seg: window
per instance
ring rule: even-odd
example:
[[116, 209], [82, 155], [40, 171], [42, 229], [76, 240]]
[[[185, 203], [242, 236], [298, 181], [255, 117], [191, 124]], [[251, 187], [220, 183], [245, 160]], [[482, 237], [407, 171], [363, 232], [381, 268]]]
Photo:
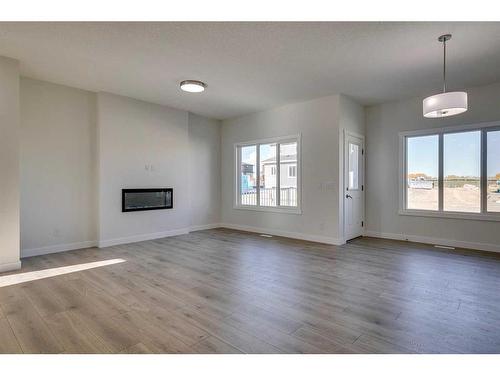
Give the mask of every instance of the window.
[[349, 143], [348, 166], [348, 186], [349, 190], [355, 190], [359, 189], [359, 184], [358, 180], [359, 172], [359, 144]]
[[290, 136], [239, 144], [235, 145], [238, 173], [236, 195], [236, 208], [253, 209], [268, 211], [276, 211], [294, 213], [300, 213], [300, 203], [299, 196], [300, 136]]
[[407, 171], [406, 184], [407, 208], [421, 210], [438, 210], [438, 174], [439, 164], [438, 160], [439, 148], [439, 137], [436, 135], [413, 137], [407, 137]]
[[252, 206], [257, 204], [257, 199], [256, 195], [257, 187], [257, 147], [255, 145], [251, 146], [241, 147], [240, 152], [240, 201], [241, 205], [247, 205]]
[[401, 150], [402, 152], [400, 210], [401, 214], [479, 219], [484, 220], [500, 220], [500, 159], [500, 122], [476, 126], [466, 126], [411, 132], [400, 133]]
[[280, 169], [284, 171], [287, 170], [287, 174], [283, 173], [283, 175], [280, 179], [280, 200], [281, 206], [296, 207], [298, 203], [297, 198], [297, 158], [298, 153], [297, 148], [297, 142], [291, 142], [289, 143], [282, 143], [280, 146]]
[[276, 171], [277, 149], [277, 143], [270, 143], [268, 144], [260, 144], [259, 147], [260, 172], [259, 187], [259, 202], [260, 206], [274, 207], [277, 206], [277, 198], [276, 194], [277, 184]]
[[444, 153], [443, 157], [444, 163], [444, 211], [467, 212], [480, 212], [480, 185], [481, 131], [474, 131], [472, 132], [467, 132], [444, 134]]

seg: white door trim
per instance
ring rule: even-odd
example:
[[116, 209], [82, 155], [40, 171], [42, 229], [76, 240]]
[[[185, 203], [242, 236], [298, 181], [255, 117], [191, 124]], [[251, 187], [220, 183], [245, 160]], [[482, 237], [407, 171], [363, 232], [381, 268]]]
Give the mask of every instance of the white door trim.
[[342, 166], [341, 167], [340, 180], [342, 181], [341, 186], [341, 190], [339, 196], [340, 201], [339, 204], [339, 211], [342, 213], [341, 218], [341, 237], [344, 241], [344, 242], [348, 240], [346, 236], [346, 227], [345, 223], [346, 217], [346, 212], [345, 197], [347, 189], [346, 168], [346, 155], [347, 143], [349, 136], [359, 138], [362, 144], [362, 154], [361, 158], [362, 168], [362, 195], [363, 199], [362, 210], [362, 219], [365, 225], [362, 228], [361, 234], [365, 235], [366, 230], [365, 209], [366, 202], [365, 195], [366, 197], [365, 170], [366, 162], [365, 136], [361, 134], [344, 129], [342, 130], [341, 145], [341, 155], [342, 153], [341, 162]]

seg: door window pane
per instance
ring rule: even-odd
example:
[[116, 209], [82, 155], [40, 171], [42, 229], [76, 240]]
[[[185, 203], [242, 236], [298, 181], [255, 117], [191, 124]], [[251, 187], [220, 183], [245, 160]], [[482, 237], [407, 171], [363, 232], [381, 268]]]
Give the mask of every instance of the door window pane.
[[491, 212], [500, 212], [500, 131], [491, 131], [487, 133], [487, 210]]
[[431, 136], [407, 137], [407, 174], [406, 178], [407, 184], [407, 209], [432, 210], [438, 210], [439, 206], [438, 202], [439, 196], [438, 190], [439, 152], [439, 135], [429, 135]]
[[480, 173], [481, 131], [473, 131], [471, 132], [465, 132], [448, 134], [444, 134], [444, 205], [443, 207], [445, 211], [465, 212], [480, 212]]
[[280, 206], [297, 207], [297, 142], [292, 142], [290, 143], [284, 143], [280, 144]]
[[276, 165], [277, 160], [276, 151], [276, 143], [269, 144], [262, 144], [259, 146], [260, 158], [260, 206], [270, 206], [272, 207], [277, 205], [276, 188], [277, 190]]
[[256, 205], [257, 203], [256, 195], [257, 177], [257, 147], [253, 145], [251, 146], [245, 146], [240, 148], [240, 161], [241, 159], [240, 168], [240, 201], [242, 205]]
[[348, 184], [349, 190], [357, 190], [359, 187], [359, 145], [351, 143], [349, 143], [348, 146], [349, 153], [348, 154]]

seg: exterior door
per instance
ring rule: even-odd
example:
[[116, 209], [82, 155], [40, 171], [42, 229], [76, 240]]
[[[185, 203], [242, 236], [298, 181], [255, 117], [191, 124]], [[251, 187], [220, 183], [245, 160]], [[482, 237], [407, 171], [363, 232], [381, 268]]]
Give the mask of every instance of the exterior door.
[[345, 134], [344, 161], [344, 169], [345, 173], [344, 182], [344, 235], [346, 241], [359, 236], [363, 235], [364, 227], [364, 140], [360, 137], [347, 133]]

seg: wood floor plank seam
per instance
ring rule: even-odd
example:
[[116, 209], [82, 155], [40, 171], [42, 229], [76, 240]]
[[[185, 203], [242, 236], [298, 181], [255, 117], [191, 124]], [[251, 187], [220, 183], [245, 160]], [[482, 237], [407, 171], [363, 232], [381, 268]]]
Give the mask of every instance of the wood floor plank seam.
[[246, 354], [234, 346], [224, 340], [220, 338], [216, 338], [217, 337], [212, 335], [210, 336], [199, 341], [199, 342], [190, 346], [193, 348], [194, 348], [205, 342], [209, 341], [211, 338], [215, 338], [221, 341], [222, 342], [226, 345], [233, 348], [237, 351], [242, 354]]
[[[17, 337], [6, 315], [4, 315], [4, 318], [3, 318], [8, 326], [11, 333], [15, 340], [15, 345], [20, 349], [23, 354], [24, 352], [18, 338]], [[6, 339], [4, 338], [3, 338], [4, 340]], [[1, 310], [1, 305], [0, 308]]]

